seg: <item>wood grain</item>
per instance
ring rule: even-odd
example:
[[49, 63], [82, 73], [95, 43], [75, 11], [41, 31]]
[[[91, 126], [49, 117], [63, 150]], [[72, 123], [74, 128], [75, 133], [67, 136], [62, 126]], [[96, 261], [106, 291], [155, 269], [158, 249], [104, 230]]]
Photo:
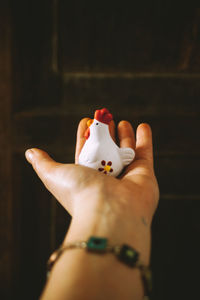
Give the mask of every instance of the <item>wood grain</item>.
[[0, 299], [8, 299], [10, 295], [12, 281], [13, 261], [13, 236], [12, 219], [13, 215], [12, 208], [12, 165], [11, 158], [12, 154], [11, 133], [11, 114], [10, 116], [11, 108], [11, 32], [10, 15], [9, 4], [6, 2], [0, 4], [0, 72], [0, 254]]

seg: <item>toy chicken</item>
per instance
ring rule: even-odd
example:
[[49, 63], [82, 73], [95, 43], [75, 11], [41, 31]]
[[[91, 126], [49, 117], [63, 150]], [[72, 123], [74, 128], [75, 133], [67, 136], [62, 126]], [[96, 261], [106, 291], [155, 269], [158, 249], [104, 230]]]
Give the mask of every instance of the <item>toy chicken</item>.
[[86, 141], [82, 149], [80, 154], [78, 164], [86, 166], [95, 169], [100, 172], [109, 175], [116, 177], [121, 173], [124, 167], [130, 164], [133, 160], [135, 156], [135, 151], [131, 148], [119, 148], [110, 135], [109, 128], [109, 124], [113, 118], [112, 114], [105, 108], [95, 111], [94, 118], [93, 120], [89, 120], [87, 124], [88, 128], [85, 133]]

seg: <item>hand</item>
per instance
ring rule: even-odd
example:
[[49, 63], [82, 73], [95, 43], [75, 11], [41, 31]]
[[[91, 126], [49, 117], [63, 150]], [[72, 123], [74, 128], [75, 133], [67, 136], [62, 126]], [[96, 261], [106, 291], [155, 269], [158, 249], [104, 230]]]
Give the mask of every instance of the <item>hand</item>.
[[[134, 149], [136, 153], [135, 160], [127, 167], [122, 175], [118, 178], [111, 177], [86, 167], [75, 164], [63, 164], [55, 162], [46, 152], [35, 148], [26, 151], [26, 157], [46, 187], [72, 216], [74, 222], [81, 228], [84, 224], [84, 220], [87, 220], [88, 227], [94, 219], [100, 220], [101, 216], [104, 216], [108, 223], [108, 219], [123, 220], [123, 225], [120, 225], [119, 236], [124, 234], [124, 230], [132, 230], [135, 226], [141, 234], [142, 226], [150, 229], [152, 219], [158, 203], [159, 195], [159, 191], [157, 181], [154, 174], [153, 163], [152, 136], [150, 127], [146, 124], [140, 124], [137, 129], [136, 138], [132, 127], [130, 123], [126, 121], [121, 121], [118, 126], [118, 135], [120, 147], [130, 147]], [[84, 134], [87, 127], [87, 117], [80, 122], [77, 133], [77, 139], [75, 159], [77, 164], [79, 154], [85, 142]], [[115, 139], [115, 127], [114, 122], [111, 122], [110, 127], [111, 136]]]

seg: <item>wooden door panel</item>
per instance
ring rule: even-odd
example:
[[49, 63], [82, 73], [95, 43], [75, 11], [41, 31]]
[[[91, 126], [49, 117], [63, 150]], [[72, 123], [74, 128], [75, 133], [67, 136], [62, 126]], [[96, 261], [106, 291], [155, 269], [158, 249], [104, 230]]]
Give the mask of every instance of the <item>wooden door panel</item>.
[[199, 40], [198, 36], [199, 24], [199, 6], [197, 3], [189, 6], [178, 1], [141, 1], [143, 2], [127, 1], [124, 5], [115, 1], [102, 1], [97, 4], [90, 1], [84, 1], [69, 2], [63, 0], [59, 2], [58, 10], [59, 18], [59, 68], [65, 72], [73, 71], [77, 72], [84, 71], [113, 71], [117, 72], [124, 71], [144, 72], [147, 71], [154, 72], [158, 71], [165, 72], [169, 72], [191, 70], [198, 72], [199, 66]]

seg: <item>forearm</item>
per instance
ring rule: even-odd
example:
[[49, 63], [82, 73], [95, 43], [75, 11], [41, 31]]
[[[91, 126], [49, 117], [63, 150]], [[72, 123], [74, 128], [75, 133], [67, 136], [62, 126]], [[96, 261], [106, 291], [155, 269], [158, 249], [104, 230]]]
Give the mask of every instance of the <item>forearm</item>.
[[[144, 292], [139, 270], [135, 268], [131, 268], [122, 263], [111, 253], [103, 254], [89, 253], [85, 250], [79, 249], [72, 249], [64, 252], [56, 263], [52, 271], [51, 275], [41, 299], [44, 300], [56, 299], [61, 300], [81, 300], [85, 298], [88, 300], [112, 299], [112, 296], [115, 300], [128, 299], [134, 299], [138, 300], [142, 298]], [[108, 218], [107, 214], [95, 214], [82, 221], [80, 217], [73, 220], [67, 235], [64, 241], [64, 244], [71, 242], [87, 240], [90, 236], [107, 237], [110, 245], [126, 244], [130, 245], [140, 253], [140, 259], [146, 266], [149, 262], [150, 250], [150, 231], [149, 226], [145, 226], [139, 218], [131, 220], [112, 214]]]

